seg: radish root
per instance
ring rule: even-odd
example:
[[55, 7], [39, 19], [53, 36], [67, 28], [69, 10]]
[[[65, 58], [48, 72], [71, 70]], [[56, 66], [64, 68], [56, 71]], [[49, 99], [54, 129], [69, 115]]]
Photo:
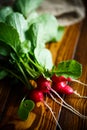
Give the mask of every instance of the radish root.
[[[73, 108], [73, 109], [65, 105], [60, 102], [50, 93], [51, 98], [58, 104], [69, 110], [73, 113], [82, 118], [84, 118], [84, 115], [83, 115], [77, 111], [77, 110]], [[86, 118], [86, 117], [85, 116], [85, 118]]]
[[62, 129], [55, 116], [54, 113], [49, 105], [44, 101], [43, 101], [45, 105], [50, 111], [53, 117], [56, 122], [56, 123], [58, 126], [60, 130], [62, 130]]
[[74, 79], [71, 80], [75, 82], [76, 82], [82, 85], [87, 86], [87, 84], [84, 83], [78, 80]]
[[[73, 108], [72, 106], [67, 103], [60, 96], [57, 92], [51, 88], [51, 90], [57, 97], [60, 98], [61, 100], [64, 104], [62, 105], [77, 115], [80, 116], [81, 118], [83, 118], [83, 119], [87, 119], [87, 116], [83, 115], [77, 111], [76, 109]], [[54, 98], [55, 99], [55, 98]], [[55, 100], [56, 101], [56, 100]], [[58, 101], [57, 102], [58, 102]], [[65, 104], [65, 105], [64, 105]]]
[[87, 96], [82, 96], [78, 93], [76, 92], [78, 91], [74, 91], [74, 94], [78, 96], [80, 98], [87, 99]]

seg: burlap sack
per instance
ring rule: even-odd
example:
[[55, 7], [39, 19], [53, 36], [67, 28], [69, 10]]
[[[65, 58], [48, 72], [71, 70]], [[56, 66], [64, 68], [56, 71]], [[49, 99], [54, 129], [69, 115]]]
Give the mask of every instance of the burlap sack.
[[59, 24], [65, 26], [73, 24], [78, 22], [84, 19], [85, 15], [85, 8], [81, 0], [44, 0], [44, 1], [41, 5], [37, 11], [40, 13], [47, 12], [45, 13], [50, 13], [54, 15], [58, 18]]

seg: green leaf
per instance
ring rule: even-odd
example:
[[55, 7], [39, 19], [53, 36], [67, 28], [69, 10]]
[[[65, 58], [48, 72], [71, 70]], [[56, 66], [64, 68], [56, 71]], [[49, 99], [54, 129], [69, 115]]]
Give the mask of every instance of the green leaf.
[[54, 41], [58, 41], [58, 24], [57, 20], [53, 15], [49, 14], [43, 14], [37, 17], [37, 18], [32, 21], [33, 22], [30, 27], [28, 32], [29, 34], [29, 36], [30, 40], [34, 47], [36, 46], [37, 47], [44, 47], [45, 45], [45, 43]]
[[[38, 37], [39, 29], [39, 25], [34, 23], [34, 24], [31, 25], [29, 31], [27, 32], [27, 36], [31, 42], [32, 44], [32, 49], [31, 47], [32, 51], [36, 48], [36, 47], [38, 43], [37, 39]], [[40, 44], [41, 46], [43, 45], [41, 44]]]
[[35, 11], [34, 11], [30, 13], [26, 20], [27, 20], [28, 24], [29, 27], [37, 17], [38, 19], [39, 14]]
[[29, 13], [30, 13], [35, 10], [35, 9], [39, 7], [39, 6], [43, 0], [16, 0], [14, 4], [14, 9], [20, 12], [26, 17], [28, 17]]
[[51, 70], [53, 66], [52, 57], [52, 56], [49, 50], [45, 48], [35, 48], [34, 53], [36, 58], [40, 65], [44, 67], [46, 69]]
[[57, 68], [58, 69], [54, 71], [58, 76], [63, 75], [66, 77], [70, 77], [74, 79], [79, 78], [81, 76], [82, 72], [82, 65], [78, 62], [74, 60], [67, 60], [69, 61], [64, 61], [59, 63]]
[[21, 45], [21, 47], [20, 54], [21, 52], [25, 54], [26, 53], [30, 52], [32, 47], [31, 42], [28, 40], [24, 41]]
[[20, 50], [20, 46], [21, 42], [20, 41], [18, 32], [15, 30], [17, 29], [15, 29], [11, 26], [8, 25], [4, 23], [0, 23], [0, 40], [2, 41], [11, 47], [14, 51], [18, 53]]
[[23, 99], [20, 104], [18, 111], [18, 117], [19, 115], [20, 119], [25, 120], [27, 119], [30, 112], [31, 111], [33, 110], [35, 105], [33, 101], [31, 100], [27, 100]]
[[9, 6], [5, 7], [3, 7], [0, 11], [0, 22], [5, 22], [7, 16], [11, 14], [13, 11], [11, 7]]
[[13, 13], [9, 15], [6, 19], [6, 23], [12, 26], [18, 31], [20, 38], [21, 42], [25, 41], [26, 37], [25, 39], [25, 33], [28, 28], [28, 26], [27, 22], [23, 16], [22, 14], [15, 12], [17, 13]]

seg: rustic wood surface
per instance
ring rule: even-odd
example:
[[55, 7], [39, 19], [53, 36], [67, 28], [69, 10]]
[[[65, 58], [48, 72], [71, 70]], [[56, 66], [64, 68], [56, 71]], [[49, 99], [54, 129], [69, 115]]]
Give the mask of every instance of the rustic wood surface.
[[[56, 124], [50, 112], [42, 103], [38, 103], [35, 108], [30, 114], [27, 120], [26, 121], [22, 121], [18, 118], [17, 113], [18, 107], [20, 102], [24, 95], [23, 88], [21, 85], [16, 85], [12, 87], [7, 79], [3, 81], [0, 81], [0, 126], [0, 130], [57, 130], [55, 129], [59, 130], [56, 126]], [[80, 79], [81, 81], [87, 83], [87, 19], [86, 17], [84, 21], [79, 23], [65, 28], [65, 32], [63, 37], [61, 41], [57, 43], [52, 43], [47, 45], [47, 49], [48, 47], [52, 53], [53, 58], [53, 62], [57, 65], [57, 63], [63, 60], [74, 59], [75, 59], [80, 62], [83, 66], [83, 71], [82, 75]], [[59, 122], [62, 128], [62, 130], [87, 130], [87, 120], [83, 119], [82, 119], [74, 114], [68, 110], [64, 108], [52, 101], [53, 100], [49, 97], [46, 97], [46, 100], [49, 105], [50, 105], [52, 109], [55, 113], [55, 115]], [[64, 100], [71, 105], [81, 113], [85, 115], [87, 115], [87, 99], [81, 99], [74, 95], [68, 96], [63, 95]], [[76, 90], [82, 95], [83, 95], [87, 96], [87, 87], [84, 86], [77, 83], [71, 83], [72, 87]]]

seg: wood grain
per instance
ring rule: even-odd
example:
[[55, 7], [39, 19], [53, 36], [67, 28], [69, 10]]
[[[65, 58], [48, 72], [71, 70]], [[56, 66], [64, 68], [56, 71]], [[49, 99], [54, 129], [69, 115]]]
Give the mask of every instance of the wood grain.
[[82, 23], [79, 23], [72, 26], [68, 26], [70, 27], [65, 28], [65, 33], [62, 40], [56, 44], [57, 43], [51, 43], [53, 44], [49, 45], [49, 49], [51, 50], [53, 58], [53, 61], [56, 65], [63, 60], [68, 60], [72, 58], [73, 58], [75, 52], [79, 37], [80, 33], [80, 31]]

